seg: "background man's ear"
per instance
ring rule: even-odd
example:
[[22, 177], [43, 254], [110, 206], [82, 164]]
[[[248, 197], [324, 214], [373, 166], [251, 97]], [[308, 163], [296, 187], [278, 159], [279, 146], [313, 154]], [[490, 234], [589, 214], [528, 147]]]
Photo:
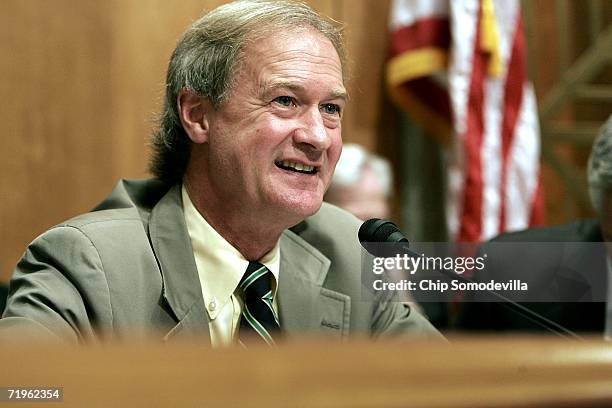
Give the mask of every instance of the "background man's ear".
[[211, 108], [209, 103], [202, 97], [193, 91], [188, 89], [183, 88], [179, 92], [177, 99], [177, 103], [180, 121], [186, 133], [193, 143], [201, 144], [208, 140], [209, 132], [208, 116]]

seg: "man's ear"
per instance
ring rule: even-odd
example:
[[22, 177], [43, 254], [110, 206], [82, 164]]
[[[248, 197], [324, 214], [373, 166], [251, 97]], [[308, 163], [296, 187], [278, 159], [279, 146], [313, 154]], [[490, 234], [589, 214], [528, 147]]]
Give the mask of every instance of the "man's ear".
[[210, 113], [211, 107], [207, 100], [191, 90], [183, 88], [179, 92], [177, 99], [178, 112], [181, 123], [185, 131], [193, 143], [200, 144], [206, 142], [209, 136], [209, 125], [208, 121]]

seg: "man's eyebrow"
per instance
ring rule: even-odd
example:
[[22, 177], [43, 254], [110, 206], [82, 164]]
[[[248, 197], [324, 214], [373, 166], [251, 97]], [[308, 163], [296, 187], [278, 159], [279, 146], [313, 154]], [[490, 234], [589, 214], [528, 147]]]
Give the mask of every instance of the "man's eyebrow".
[[331, 94], [332, 98], [337, 99], [341, 99], [345, 101], [349, 99], [349, 96], [346, 90], [342, 89], [336, 89], [331, 92]]
[[[289, 81], [275, 81], [273, 82], [265, 83], [262, 87], [264, 95], [268, 95], [279, 89], [288, 89], [294, 91], [304, 91], [305, 87], [300, 83]], [[344, 88], [335, 88], [330, 93], [330, 97], [334, 99], [339, 99], [348, 100], [348, 94]]]

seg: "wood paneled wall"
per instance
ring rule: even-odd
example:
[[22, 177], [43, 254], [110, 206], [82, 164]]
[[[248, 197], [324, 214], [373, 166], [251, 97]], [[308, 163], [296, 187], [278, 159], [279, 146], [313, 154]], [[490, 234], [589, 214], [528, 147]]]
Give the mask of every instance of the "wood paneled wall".
[[114, 140], [111, 121], [112, 91], [112, 51], [109, 45], [112, 38], [112, 9], [106, 2], [75, 2], [68, 0], [51, 1], [4, 1], [0, 3], [0, 94], [2, 98], [0, 117], [2, 145], [0, 164], [2, 176], [0, 180], [0, 235], [2, 239], [0, 257], [2, 276], [6, 278], [25, 245], [45, 228], [76, 212], [90, 207], [110, 186], [115, 170]]
[[[1, 0], [0, 5], [0, 92], [2, 99], [0, 114], [0, 172], [0, 280], [8, 280], [15, 263], [29, 242], [47, 228], [71, 216], [88, 210], [104, 197], [119, 177], [146, 177], [149, 135], [161, 103], [167, 61], [180, 33], [204, 11], [225, 2], [221, 0], [110, 0], [106, 1], [42, 0]], [[346, 24], [346, 37], [351, 65], [352, 79], [348, 85], [351, 99], [343, 124], [345, 141], [358, 142], [373, 150], [382, 151], [398, 161], [397, 135], [390, 121], [389, 106], [383, 94], [382, 76], [387, 48], [387, 17], [391, 0], [307, 0], [314, 8]], [[552, 1], [538, 0], [534, 15], [537, 22], [533, 38], [544, 44], [534, 65], [537, 69], [536, 86], [539, 97], [551, 87], [550, 78], [557, 77], [546, 45], [554, 41], [551, 13]], [[548, 201], [556, 204], [562, 192]]]
[[[149, 0], [76, 1], [70, 0], [2, 0], [0, 5], [0, 88], [2, 99], [0, 114], [0, 169], [3, 176], [0, 180], [0, 280], [7, 281], [16, 262], [29, 242], [50, 226], [89, 209], [102, 199], [120, 177], [147, 177], [148, 138], [161, 103], [166, 66], [172, 49], [183, 30], [205, 11], [225, 2], [220, 0], [183, 0], [179, 1]], [[320, 11], [347, 24], [347, 40], [355, 79], [349, 86], [352, 102], [344, 123], [345, 140], [356, 141], [375, 149], [375, 129], [378, 119], [378, 105], [382, 94], [380, 83], [385, 50], [386, 18], [389, 0], [373, 2], [364, 0], [310, 0], [310, 4]]]

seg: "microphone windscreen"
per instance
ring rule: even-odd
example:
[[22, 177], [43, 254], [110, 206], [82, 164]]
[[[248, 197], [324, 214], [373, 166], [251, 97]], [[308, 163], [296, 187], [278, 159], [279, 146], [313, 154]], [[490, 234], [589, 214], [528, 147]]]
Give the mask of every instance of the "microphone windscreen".
[[364, 222], [360, 228], [358, 234], [359, 240], [361, 243], [370, 242], [408, 242], [396, 225], [390, 221], [374, 218]]

